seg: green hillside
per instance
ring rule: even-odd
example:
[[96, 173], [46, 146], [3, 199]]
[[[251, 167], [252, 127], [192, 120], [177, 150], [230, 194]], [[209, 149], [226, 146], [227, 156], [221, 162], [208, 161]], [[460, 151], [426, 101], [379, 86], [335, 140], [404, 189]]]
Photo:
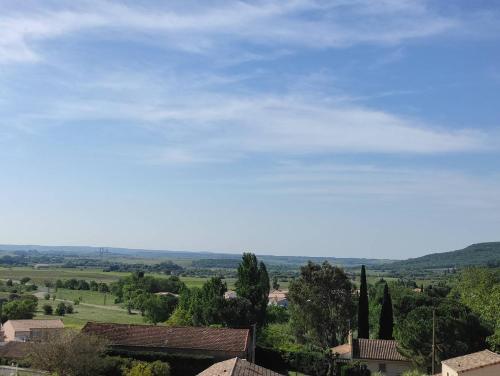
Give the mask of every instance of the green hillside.
[[480, 243], [471, 245], [463, 249], [447, 252], [429, 254], [421, 257], [388, 263], [372, 268], [390, 270], [413, 269], [427, 269], [450, 268], [454, 267], [458, 268], [466, 266], [500, 266], [500, 242], [491, 242], [487, 243]]

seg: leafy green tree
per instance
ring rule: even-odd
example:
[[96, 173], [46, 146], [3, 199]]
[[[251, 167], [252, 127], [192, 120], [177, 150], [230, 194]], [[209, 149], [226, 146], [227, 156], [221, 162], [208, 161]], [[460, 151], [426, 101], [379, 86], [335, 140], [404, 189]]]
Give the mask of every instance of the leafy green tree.
[[24, 285], [30, 281], [32, 279], [29, 277], [24, 277], [22, 278], [21, 278], [20, 282], [23, 286]]
[[369, 338], [369, 309], [368, 296], [366, 276], [365, 266], [362, 264], [361, 272], [360, 285], [360, 289], [358, 307], [358, 338]]
[[12, 279], [8, 279], [6, 282], [6, 286], [11, 287], [13, 286], [13, 282]]
[[170, 376], [170, 368], [168, 363], [157, 361], [150, 363], [138, 361], [133, 362], [132, 367], [124, 372], [124, 376]]
[[55, 312], [58, 316], [64, 316], [66, 312], [66, 306], [64, 302], [59, 302], [57, 306]]
[[2, 314], [9, 320], [23, 319], [32, 319], [35, 313], [37, 306], [37, 302], [30, 299], [23, 299], [19, 300], [16, 300], [3, 304], [2, 310]]
[[432, 310], [436, 309], [436, 360], [438, 365], [442, 360], [485, 349], [486, 337], [492, 332], [483, 325], [479, 319], [470, 309], [456, 301], [444, 298], [437, 307], [425, 306], [417, 307], [400, 320], [395, 329], [395, 337], [398, 342], [400, 352], [413, 361], [416, 367], [423, 371], [430, 371], [431, 367], [432, 321]]
[[166, 321], [170, 316], [174, 310], [177, 304], [177, 298], [173, 296], [168, 295], [164, 296], [152, 295], [146, 303], [145, 316], [145, 320], [154, 324]]
[[74, 308], [72, 304], [66, 304], [65, 307], [65, 313], [70, 314], [72, 314], [74, 312]]
[[192, 305], [193, 317], [193, 322], [195, 326], [204, 325], [222, 324], [222, 316], [223, 308], [225, 303], [224, 294], [227, 290], [227, 284], [219, 277], [212, 277], [211, 279], [204, 283], [198, 295], [196, 295]]
[[279, 277], [275, 276], [273, 278], [272, 286], [274, 290], [279, 290], [280, 286], [279, 281], [278, 283], [278, 278]]
[[252, 309], [256, 322], [260, 327], [264, 324], [270, 289], [270, 283], [269, 278], [265, 264], [262, 262], [259, 263], [256, 256], [251, 253], [244, 253], [242, 257], [242, 261], [239, 266], [237, 271], [236, 292], [239, 297], [247, 299], [252, 305]]
[[394, 324], [393, 319], [393, 310], [392, 301], [387, 283], [384, 288], [384, 294], [383, 298], [381, 311], [379, 325], [379, 330], [378, 339], [393, 339], [393, 328]]
[[499, 312], [500, 302], [500, 268], [493, 269], [481, 268], [468, 268], [461, 272], [454, 292], [460, 297], [461, 302], [470, 308], [479, 315], [494, 328], [494, 334], [489, 337], [488, 341], [492, 350], [496, 351], [500, 351], [500, 316]]
[[291, 283], [288, 296], [290, 303], [292, 326], [300, 343], [308, 342], [323, 347], [332, 347], [344, 340], [347, 336], [351, 321], [354, 316], [354, 306], [352, 298], [352, 284], [343, 270], [326, 262], [321, 265], [310, 262], [301, 268], [300, 276]]
[[49, 304], [44, 304], [43, 307], [42, 306], [45, 315], [52, 315], [53, 311], [53, 309], [51, 305]]

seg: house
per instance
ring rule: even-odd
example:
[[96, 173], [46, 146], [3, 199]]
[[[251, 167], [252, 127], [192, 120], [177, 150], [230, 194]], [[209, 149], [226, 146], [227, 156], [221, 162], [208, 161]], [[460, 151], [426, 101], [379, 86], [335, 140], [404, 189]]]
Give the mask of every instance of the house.
[[269, 293], [268, 298], [268, 305], [275, 305], [284, 307], [288, 307], [288, 302], [287, 295], [288, 291], [286, 290], [274, 290]]
[[229, 290], [224, 293], [224, 297], [227, 301], [229, 299], [233, 299], [237, 298], [237, 293], [235, 291]]
[[89, 322], [83, 327], [82, 332], [99, 336], [108, 340], [113, 350], [120, 351], [154, 351], [178, 354], [211, 356], [217, 361], [238, 357], [253, 360], [254, 348], [250, 329], [213, 328], [207, 327], [175, 327], [161, 326], [106, 323]]
[[442, 369], [441, 376], [496, 376], [500, 375], [500, 355], [488, 350], [484, 350], [482, 351], [442, 361]]
[[283, 376], [283, 375], [249, 362], [247, 360], [236, 357], [231, 359], [220, 362], [213, 365], [207, 369], [202, 372], [197, 375], [199, 376]]
[[60, 319], [38, 320], [27, 319], [25, 320], [9, 320], [3, 324], [2, 328], [3, 338], [4, 342], [15, 341], [19, 341], [23, 342], [37, 339], [46, 338], [46, 336], [64, 329], [64, 324]]
[[331, 350], [333, 354], [337, 354], [338, 361], [358, 361], [366, 366], [372, 372], [380, 372], [385, 375], [390, 376], [399, 376], [404, 372], [412, 368], [412, 364], [410, 360], [406, 358], [397, 351], [397, 342], [393, 340], [367, 339], [353, 339], [351, 331], [348, 338], [348, 343], [332, 348]]

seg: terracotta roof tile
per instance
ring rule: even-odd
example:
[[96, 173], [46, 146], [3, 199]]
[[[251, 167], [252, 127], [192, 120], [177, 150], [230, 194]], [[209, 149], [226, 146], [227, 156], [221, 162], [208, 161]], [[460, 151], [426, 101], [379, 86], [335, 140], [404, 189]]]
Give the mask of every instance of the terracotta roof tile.
[[368, 339], [353, 339], [353, 358], [358, 359], [370, 359], [383, 360], [406, 361], [407, 359], [397, 351], [397, 342], [394, 340]]
[[466, 355], [445, 360], [441, 363], [445, 364], [457, 372], [461, 372], [493, 365], [496, 364], [500, 364], [500, 355], [489, 350], [484, 350], [482, 351]]
[[217, 363], [207, 369], [199, 374], [198, 376], [284, 376], [280, 374], [270, 370], [251, 363], [244, 359], [237, 358], [233, 358], [222, 362]]
[[144, 325], [136, 325], [105, 323], [88, 322], [81, 331], [101, 336], [110, 341], [112, 345], [173, 348], [180, 349], [189, 349], [223, 351], [247, 351], [250, 329], [244, 329], [217, 328], [197, 327], [175, 327]]
[[59, 319], [36, 320], [32, 319], [26, 319], [24, 320], [9, 320], [4, 324], [10, 323], [16, 331], [28, 331], [31, 329], [50, 329], [54, 328], [59, 329], [64, 328], [63, 322]]

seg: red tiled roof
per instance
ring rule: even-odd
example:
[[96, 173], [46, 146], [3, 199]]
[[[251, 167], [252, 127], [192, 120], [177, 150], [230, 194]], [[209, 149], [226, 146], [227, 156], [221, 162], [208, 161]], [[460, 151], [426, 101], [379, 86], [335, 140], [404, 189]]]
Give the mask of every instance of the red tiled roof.
[[237, 358], [233, 358], [222, 362], [217, 363], [213, 365], [204, 371], [197, 375], [199, 376], [284, 376], [282, 375], [270, 370], [251, 363], [244, 359]]
[[247, 351], [248, 343], [250, 329], [213, 328], [201, 327], [175, 327], [144, 325], [137, 325], [105, 323], [88, 322], [82, 330], [83, 332], [104, 337], [113, 345], [151, 347], [159, 347], [181, 349], [190, 349], [220, 351]]
[[353, 339], [353, 353], [352, 357], [355, 359], [368, 359], [383, 360], [406, 361], [406, 358], [397, 351], [397, 342], [394, 340], [368, 339]]

